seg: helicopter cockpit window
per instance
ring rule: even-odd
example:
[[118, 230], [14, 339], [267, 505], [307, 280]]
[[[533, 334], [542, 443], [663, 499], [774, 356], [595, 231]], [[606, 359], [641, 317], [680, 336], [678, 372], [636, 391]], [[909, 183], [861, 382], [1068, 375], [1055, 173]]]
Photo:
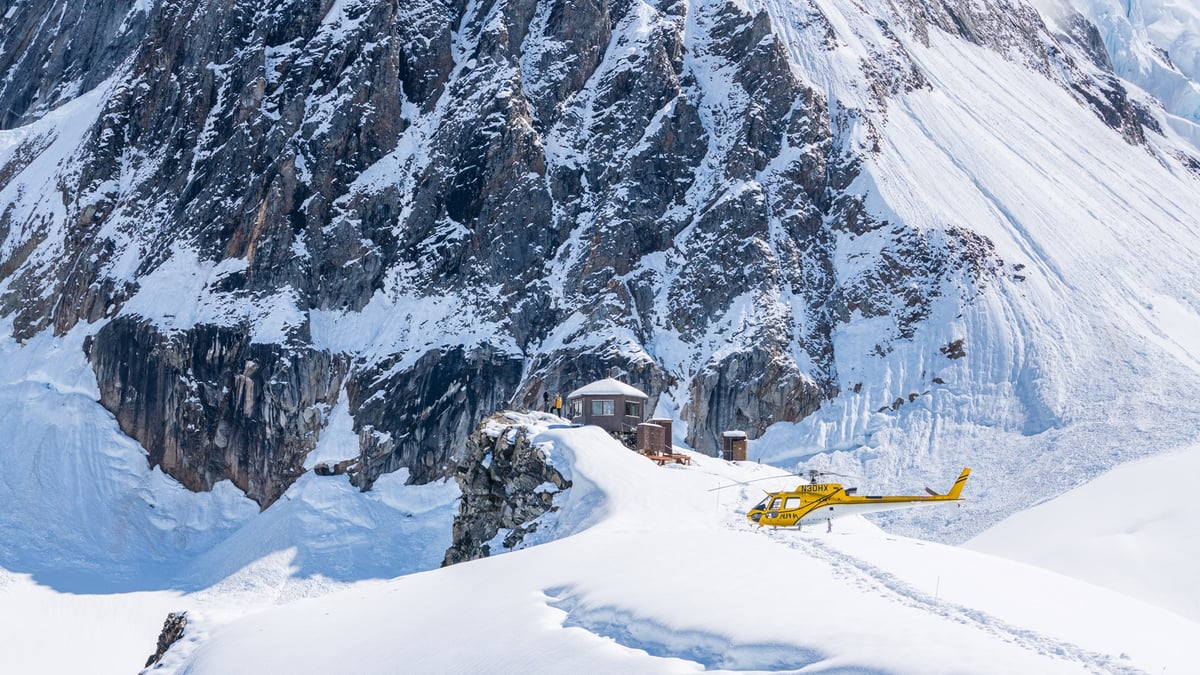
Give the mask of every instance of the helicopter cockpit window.
[[775, 510], [779, 509], [782, 500], [777, 497], [771, 499], [770, 505], [767, 510]]
[[768, 499], [764, 499], [756, 505], [752, 510], [765, 510]]

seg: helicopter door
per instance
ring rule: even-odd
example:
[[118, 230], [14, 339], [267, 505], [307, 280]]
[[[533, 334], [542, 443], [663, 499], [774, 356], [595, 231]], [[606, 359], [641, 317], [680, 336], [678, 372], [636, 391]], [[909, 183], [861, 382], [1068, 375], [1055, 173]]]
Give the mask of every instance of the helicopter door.
[[789, 525], [798, 522], [797, 518], [794, 512], [800, 508], [802, 504], [802, 499], [798, 496], [790, 496], [785, 499], [781, 513], [785, 514], [782, 524]]

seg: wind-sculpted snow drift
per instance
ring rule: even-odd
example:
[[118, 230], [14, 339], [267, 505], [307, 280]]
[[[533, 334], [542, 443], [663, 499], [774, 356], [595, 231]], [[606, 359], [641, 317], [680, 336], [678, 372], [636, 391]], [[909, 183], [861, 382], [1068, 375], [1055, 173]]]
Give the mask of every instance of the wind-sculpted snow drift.
[[[38, 0], [15, 5], [0, 18], [0, 104], [0, 309], [17, 341], [76, 334], [97, 379], [97, 397], [155, 464], [193, 490], [229, 481], [265, 508], [316, 465], [309, 460], [341, 409], [349, 418], [348, 446], [329, 452], [360, 489], [403, 467], [416, 484], [447, 477], [476, 422], [501, 407], [530, 407], [543, 391], [562, 392], [616, 371], [651, 394], [650, 410], [679, 419], [679, 441], [712, 453], [724, 428], [750, 431], [753, 457], [792, 465], [805, 459], [894, 482], [939, 481], [968, 462], [977, 469], [983, 510], [959, 531], [919, 518], [894, 523], [943, 539], [963, 538], [1026, 503], [1055, 494], [1125, 459], [1174, 446], [1195, 437], [1199, 353], [1187, 336], [1196, 319], [1196, 150], [1114, 74], [1094, 27], [1080, 17], [1048, 28], [1036, 10], [1020, 2], [578, 2], [521, 0], [248, 4], [228, 0], [125, 3]], [[990, 481], [1014, 475], [1019, 492]]]

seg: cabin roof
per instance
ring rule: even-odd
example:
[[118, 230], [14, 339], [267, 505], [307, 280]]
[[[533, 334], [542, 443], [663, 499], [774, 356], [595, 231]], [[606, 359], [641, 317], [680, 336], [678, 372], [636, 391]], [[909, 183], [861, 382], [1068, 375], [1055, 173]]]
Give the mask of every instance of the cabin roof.
[[647, 395], [636, 388], [612, 378], [607, 378], [590, 383], [569, 393], [568, 398], [575, 398], [585, 396], [614, 396], [618, 395], [633, 398], [648, 399]]

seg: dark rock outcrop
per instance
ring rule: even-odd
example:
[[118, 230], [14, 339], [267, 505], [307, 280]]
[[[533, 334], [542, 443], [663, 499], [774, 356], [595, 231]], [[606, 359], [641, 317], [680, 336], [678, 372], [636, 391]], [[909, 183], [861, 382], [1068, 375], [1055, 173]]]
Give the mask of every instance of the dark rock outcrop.
[[710, 366], [692, 381], [689, 406], [686, 417], [693, 421], [687, 438], [696, 450], [715, 456], [721, 449], [721, 432], [731, 429], [745, 430], [750, 437], [758, 437], [773, 423], [783, 421], [797, 421], [817, 410], [823, 401], [837, 393], [822, 388], [832, 386], [828, 382], [819, 383], [803, 375], [794, 363], [789, 363], [778, 345], [736, 352]]
[[160, 662], [170, 647], [183, 637], [187, 624], [187, 612], [171, 612], [167, 616], [157, 641], [156, 651], [148, 658], [144, 667], [149, 668]]
[[38, 118], [50, 110], [95, 87], [115, 72], [125, 59], [137, 49], [145, 30], [147, 14], [138, 0], [115, 0], [104, 2], [73, 2], [69, 0], [50, 0], [39, 2], [6, 2], [0, 6], [0, 73], [6, 73], [0, 80], [0, 129], [10, 129]]
[[470, 350], [458, 346], [430, 351], [422, 356], [411, 366], [389, 375], [390, 364], [385, 362], [373, 368], [354, 371], [347, 388], [356, 431], [360, 438], [360, 476], [355, 479], [361, 487], [368, 488], [379, 475], [407, 466], [412, 482], [422, 483], [447, 476], [451, 468], [451, 445], [465, 439], [480, 419], [505, 406], [519, 383], [523, 365], [520, 359], [488, 345], [482, 345]]
[[147, 448], [150, 462], [193, 490], [208, 490], [218, 481], [228, 479], [265, 507], [276, 499], [303, 471], [304, 458], [315, 446], [327, 412], [335, 402], [349, 366], [346, 358], [325, 352], [252, 342], [244, 331], [203, 324], [186, 331], [165, 333], [137, 317], [119, 317], [106, 324], [86, 346], [100, 385], [101, 403], [114, 413], [122, 430]]
[[519, 546], [526, 535], [537, 530], [540, 517], [557, 509], [553, 502], [556, 494], [572, 486], [549, 462], [544, 453], [529, 440], [527, 428], [501, 413], [485, 419], [467, 439], [462, 457], [458, 459], [455, 478], [463, 494], [453, 528], [453, 543], [446, 553], [443, 566], [485, 557], [492, 553], [491, 542], [500, 534], [504, 535], [500, 543], [504, 549], [511, 550]]

